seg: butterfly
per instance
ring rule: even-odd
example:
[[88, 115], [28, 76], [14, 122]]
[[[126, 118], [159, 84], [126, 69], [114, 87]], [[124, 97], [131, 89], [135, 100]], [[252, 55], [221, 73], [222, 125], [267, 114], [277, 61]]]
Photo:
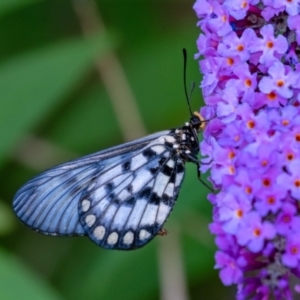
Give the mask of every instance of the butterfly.
[[142, 247], [159, 234], [163, 236], [166, 232], [163, 227], [177, 199], [184, 176], [186, 162], [191, 162], [197, 165], [199, 178], [199, 161], [197, 157], [199, 150], [198, 132], [204, 128], [205, 121], [199, 113], [192, 113], [188, 96], [187, 98], [191, 116], [189, 121], [179, 128], [163, 131], [71, 161], [52, 168], [42, 173], [22, 186], [13, 199], [13, 209], [19, 219], [30, 228], [46, 235], [63, 236], [87, 236], [98, 245], [104, 248], [111, 249], [129, 250]]
[[99, 246], [110, 249], [130, 250], [142, 247], [158, 234], [164, 234], [163, 226], [177, 199], [184, 176], [186, 162], [195, 163], [199, 170], [199, 161], [197, 157], [199, 150], [198, 132], [204, 127], [204, 121], [200, 114], [194, 113], [188, 122], [182, 127], [175, 129], [163, 131], [65, 163], [45, 171], [25, 184], [16, 194], [13, 201], [13, 209], [20, 220], [31, 229], [47, 235], [63, 236], [86, 235]]

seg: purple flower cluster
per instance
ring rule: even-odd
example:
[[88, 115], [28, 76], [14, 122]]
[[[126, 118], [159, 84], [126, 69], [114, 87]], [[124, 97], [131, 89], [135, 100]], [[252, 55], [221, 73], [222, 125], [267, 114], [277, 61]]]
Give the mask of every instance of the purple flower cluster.
[[300, 293], [300, 287], [297, 283], [300, 277], [300, 76], [300, 0], [198, 0], [193, 6], [199, 19], [198, 25], [202, 31], [197, 42], [199, 52], [196, 56], [199, 62], [203, 77], [201, 85], [206, 106], [201, 109], [202, 116], [209, 121], [204, 132], [204, 138], [200, 145], [201, 152], [204, 157], [201, 172], [210, 171], [210, 180], [218, 193], [209, 195], [209, 199], [214, 208], [213, 222], [210, 226], [211, 232], [216, 235], [217, 252], [215, 256], [216, 268], [220, 270], [220, 277], [224, 285], [238, 284], [237, 299], [293, 299], [295, 293]]

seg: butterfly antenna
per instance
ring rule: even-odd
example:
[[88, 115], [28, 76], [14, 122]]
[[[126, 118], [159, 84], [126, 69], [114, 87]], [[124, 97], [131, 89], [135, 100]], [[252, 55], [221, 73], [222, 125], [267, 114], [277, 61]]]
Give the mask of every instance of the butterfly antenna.
[[185, 95], [187, 100], [188, 106], [191, 116], [193, 116], [193, 115], [190, 104], [190, 100], [191, 94], [195, 87], [195, 83], [193, 81], [192, 88], [190, 93], [189, 95], [187, 91], [186, 76], [187, 60], [187, 52], [185, 48], [183, 48], [184, 65], [184, 85]]

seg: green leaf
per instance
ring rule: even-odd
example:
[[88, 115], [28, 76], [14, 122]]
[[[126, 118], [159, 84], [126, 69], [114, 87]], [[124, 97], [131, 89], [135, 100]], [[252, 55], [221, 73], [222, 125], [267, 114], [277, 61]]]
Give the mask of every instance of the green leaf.
[[41, 0], [1, 0], [0, 5], [0, 17], [14, 10], [33, 3], [41, 2]]
[[0, 248], [0, 292], [2, 300], [22, 299], [41, 300], [57, 300], [62, 298], [53, 288], [49, 286], [35, 274], [34, 274], [17, 259], [14, 256], [10, 255]]
[[1, 200], [0, 201], [0, 236], [3, 235], [5, 235], [11, 233], [12, 229], [14, 228], [15, 222], [15, 218], [13, 214], [10, 206], [9, 206]]
[[67, 96], [80, 80], [92, 66], [96, 53], [98, 58], [106, 52], [110, 45], [106, 36], [96, 36], [90, 39], [86, 39], [80, 38], [61, 43], [20, 56], [10, 61], [0, 65], [0, 136], [4, 142], [0, 143], [0, 164], [3, 159], [3, 155], [9, 151], [20, 137], [40, 121], [63, 100], [63, 97]]

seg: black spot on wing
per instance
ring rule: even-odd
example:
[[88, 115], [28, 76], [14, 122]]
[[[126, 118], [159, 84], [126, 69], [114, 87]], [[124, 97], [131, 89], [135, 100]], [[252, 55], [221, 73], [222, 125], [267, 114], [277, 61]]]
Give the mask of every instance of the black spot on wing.
[[149, 203], [157, 205], [159, 205], [161, 198], [154, 192], [153, 191], [149, 199]]
[[114, 184], [111, 182], [110, 182], [106, 184], [105, 187], [106, 192], [109, 193], [114, 189]]
[[122, 168], [123, 172], [126, 172], [130, 170], [131, 162], [132, 161], [128, 161], [122, 164]]
[[126, 187], [126, 188], [129, 193], [132, 193], [132, 185], [131, 184]]
[[148, 187], [144, 188], [139, 194], [138, 197], [141, 198], [148, 199], [150, 197], [152, 190], [150, 187]]
[[71, 178], [70, 177], [66, 183], [65, 181], [65, 187], [67, 188], [75, 184], [81, 180], [78, 180], [75, 176]]
[[172, 174], [171, 174], [169, 182], [171, 183], [175, 183], [176, 179], [176, 172], [172, 172]]
[[176, 175], [184, 172], [185, 171], [185, 167], [183, 163], [179, 161], [175, 158], [175, 165], [174, 170], [173, 168], [170, 176], [170, 181], [168, 182], [172, 183], [175, 183], [176, 181]]
[[184, 172], [184, 165], [182, 163], [178, 163], [176, 167], [177, 173], [181, 173]]
[[[169, 168], [166, 164], [166, 163], [169, 159], [169, 157], [166, 157], [164, 156], [160, 158], [157, 166], [155, 167], [153, 167], [149, 169], [152, 175], [156, 175], [158, 172], [162, 172], [164, 174], [170, 176], [167, 173], [169, 173], [170, 166]], [[165, 171], [166, 173], [164, 173], [164, 169]]]
[[160, 170], [160, 166], [155, 166], [157, 167], [153, 167], [149, 169], [149, 170], [152, 175], [156, 175], [159, 170]]
[[136, 202], [136, 197], [133, 196], [129, 198], [125, 201], [124, 202], [125, 205], [133, 206]]
[[168, 148], [173, 149], [174, 143], [168, 142], [166, 140], [165, 144]]
[[162, 168], [161, 172], [165, 175], [170, 177], [172, 173], [173, 169], [174, 168], [169, 167], [168, 165], [164, 165]]
[[74, 187], [70, 192], [70, 196], [73, 197], [79, 193], [82, 189], [82, 187], [80, 186], [74, 186]]
[[112, 200], [112, 204], [120, 205], [119, 204], [121, 203], [120, 199], [119, 199], [113, 194], [108, 197]]
[[151, 159], [155, 157], [157, 155], [155, 151], [150, 148], [145, 149], [142, 153], [143, 155], [144, 156], [149, 159]]
[[164, 156], [162, 156], [159, 161], [159, 165], [164, 165], [165, 161], [166, 162], [168, 158]]
[[166, 194], [163, 194], [162, 197], [162, 202], [167, 205], [170, 205], [170, 200], [172, 200], [172, 198], [169, 198], [171, 197]]

